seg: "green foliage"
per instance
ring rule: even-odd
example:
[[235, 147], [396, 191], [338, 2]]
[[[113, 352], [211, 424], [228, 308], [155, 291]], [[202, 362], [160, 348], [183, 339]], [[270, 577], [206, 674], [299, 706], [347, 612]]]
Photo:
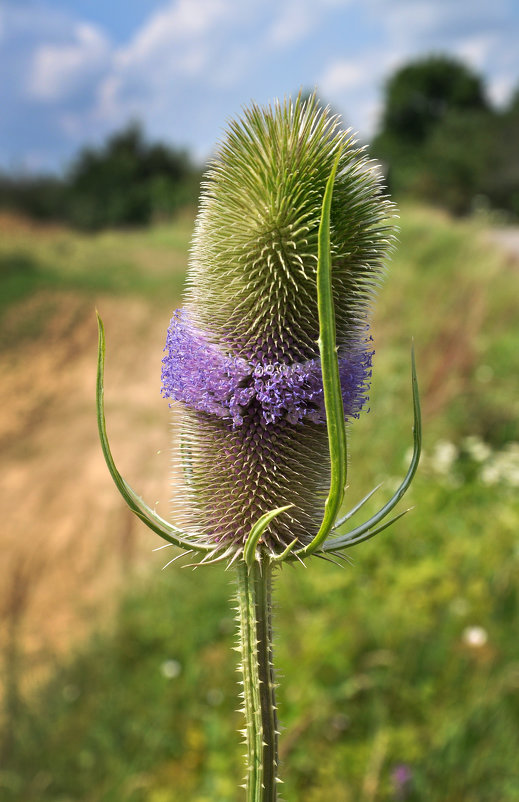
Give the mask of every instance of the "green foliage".
[[[409, 398], [409, 339], [414, 335], [425, 422], [424, 458], [408, 497], [416, 509], [386, 534], [349, 552], [355, 563], [344, 569], [315, 560], [307, 570], [284, 566], [275, 582], [275, 655], [281, 683], [279, 691], [283, 796], [288, 802], [398, 800], [395, 770], [405, 764], [412, 776], [399, 797], [410, 802], [515, 802], [519, 795], [518, 681], [519, 643], [514, 634], [519, 613], [518, 482], [519, 402], [515, 386], [519, 368], [517, 309], [519, 271], [481, 239], [481, 221], [455, 223], [430, 209], [402, 208], [400, 245], [375, 312], [376, 359], [370, 412], [351, 427], [348, 505], [354, 504], [377, 481], [386, 483], [360, 514], [366, 516], [390, 496], [406, 465], [412, 420]], [[233, 627], [229, 576], [218, 566], [186, 571], [177, 565], [133, 585], [122, 602], [115, 622], [55, 669], [53, 679], [32, 694], [18, 717], [12, 753], [0, 768], [0, 797], [8, 802], [185, 802], [238, 802], [243, 769], [236, 738], [237, 656], [232, 656]], [[75, 271], [87, 273], [97, 248], [106, 263], [108, 243], [117, 251], [147, 249], [151, 265], [168, 242], [186, 248], [187, 227], [152, 230], [138, 240], [132, 235], [69, 240], [85, 250], [83, 260], [71, 259]], [[49, 258], [54, 246], [40, 242], [37, 254]], [[165, 269], [160, 275], [163, 295], [171, 278]]]
[[492, 114], [478, 112], [464, 113], [457, 111], [446, 115], [441, 125], [436, 128], [423, 149], [421, 164], [418, 172], [413, 178], [410, 188], [412, 192], [450, 210], [456, 214], [468, 213], [477, 195], [484, 192], [487, 175], [494, 165], [495, 132], [496, 124]]
[[459, 61], [445, 56], [431, 56], [403, 66], [387, 82], [385, 108], [382, 121], [382, 127], [385, 135], [403, 146], [424, 144], [445, 117], [452, 111], [462, 112], [488, 110], [481, 78]]
[[509, 108], [504, 111], [494, 110], [486, 100], [482, 79], [460, 62], [443, 56], [432, 56], [412, 63], [398, 70], [387, 84], [384, 114], [380, 130], [373, 143], [373, 153], [385, 166], [391, 191], [397, 196], [410, 195], [446, 208], [455, 214], [466, 214], [481, 203], [518, 215], [519, 210], [519, 158], [517, 144], [519, 133], [519, 117], [516, 100], [512, 99]]
[[0, 209], [20, 212], [30, 218], [45, 221], [61, 219], [66, 219], [66, 183], [62, 178], [51, 176], [42, 176], [34, 175], [16, 176], [0, 173]]
[[131, 124], [127, 129], [110, 137], [105, 146], [99, 150], [87, 149], [82, 152], [70, 170], [68, 192], [70, 208], [69, 221], [80, 228], [93, 229], [126, 225], [140, 225], [149, 223], [153, 218], [170, 217], [180, 206], [196, 201], [196, 176], [186, 152], [172, 150], [161, 144], [149, 145], [145, 142], [140, 127]]
[[515, 217], [519, 217], [519, 90], [508, 108], [498, 116], [493, 128], [493, 144], [492, 149], [488, 148], [488, 152], [493, 157], [487, 160], [485, 176], [480, 190], [489, 200], [494, 207], [511, 211]]
[[[52, 801], [71, 799], [135, 801], [145, 799], [148, 791], [159, 794], [163, 783], [167, 789], [172, 775], [182, 782], [176, 799], [192, 798], [189, 791], [196, 788], [202, 800], [201, 790], [221, 787], [220, 775], [232, 774], [236, 785], [241, 768], [234, 741], [239, 718], [236, 712], [236, 682], [229, 659], [229, 643], [234, 626], [228, 598], [230, 590], [228, 576], [213, 568], [210, 583], [198, 573], [179, 570], [172, 597], [171, 574], [160, 574], [149, 587], [140, 585], [120, 606], [117, 625], [110, 637], [109, 652], [105, 638], [99, 635], [67, 665], [57, 670], [45, 693], [22, 711], [14, 738], [18, 751], [0, 770], [0, 796], [3, 800]], [[203, 779], [196, 777], [204, 765]], [[219, 711], [226, 710], [220, 722]]]
[[[46, 231], [38, 236], [38, 232], [24, 227], [4, 231], [0, 243], [0, 319], [19, 302], [41, 292], [53, 293], [71, 291], [94, 299], [98, 293], [131, 294], [137, 293], [142, 297], [168, 303], [167, 296], [179, 291], [187, 262], [187, 249], [192, 230], [192, 217], [177, 219], [175, 226], [158, 226], [147, 232], [127, 232], [124, 236], [109, 232], [87, 236], [66, 230]], [[21, 320], [16, 332], [17, 336], [23, 337], [27, 321]]]
[[163, 219], [170, 219], [180, 208], [196, 203], [201, 173], [194, 167], [186, 151], [172, 148], [162, 144], [149, 144], [145, 141], [141, 127], [131, 123], [127, 128], [111, 136], [104, 145], [98, 148], [84, 148], [62, 178], [46, 176], [20, 177], [0, 176], [0, 207], [18, 211], [36, 219], [62, 221], [80, 229], [95, 230], [109, 227], [140, 226]]
[[[427, 477], [415, 486], [416, 511], [383, 543], [375, 541], [357, 554], [356, 565], [350, 571], [333, 573], [328, 569], [304, 572], [304, 579], [294, 573], [281, 583], [280, 610], [293, 625], [279, 637], [278, 662], [285, 678], [298, 677], [292, 684], [286, 678], [281, 689], [280, 708], [288, 730], [287, 799], [319, 799], [331, 781], [337, 799], [361, 799], [370, 772], [376, 772], [377, 749], [381, 748], [377, 799], [397, 799], [392, 778], [393, 769], [401, 763], [411, 768], [413, 792], [404, 798], [420, 800], [496, 799], [513, 800], [519, 781], [513, 755], [517, 749], [517, 703], [512, 701], [518, 647], [506, 634], [517, 611], [517, 595], [514, 590], [519, 568], [511, 523], [510, 506], [512, 496], [474, 483], [457, 493]], [[488, 634], [488, 641], [480, 646], [470, 646], [470, 627], [475, 624]], [[297, 738], [290, 743], [290, 733], [298, 730]], [[505, 605], [506, 615], [496, 612]]]

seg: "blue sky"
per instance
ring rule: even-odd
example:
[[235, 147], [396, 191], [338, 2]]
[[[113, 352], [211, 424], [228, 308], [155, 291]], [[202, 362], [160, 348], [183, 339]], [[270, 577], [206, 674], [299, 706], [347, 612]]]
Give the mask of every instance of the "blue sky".
[[322, 97], [343, 114], [345, 122], [367, 139], [376, 128], [386, 78], [398, 67], [415, 57], [441, 52], [458, 56], [483, 76], [492, 102], [503, 105], [519, 83], [519, 2], [509, 0], [0, 0], [0, 167], [18, 170], [57, 169], [67, 164], [83, 143], [100, 143], [109, 132], [120, 128], [130, 119], [142, 119], [148, 136], [189, 148], [198, 160], [207, 157], [229, 118], [239, 114], [241, 107], [253, 100], [261, 103], [298, 92], [299, 88], [317, 87]]

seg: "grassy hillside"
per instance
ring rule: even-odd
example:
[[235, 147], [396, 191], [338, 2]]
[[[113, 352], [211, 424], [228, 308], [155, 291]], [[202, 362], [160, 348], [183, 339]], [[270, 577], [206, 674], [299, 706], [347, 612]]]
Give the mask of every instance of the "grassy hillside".
[[[134, 486], [165, 506], [168, 495], [168, 411], [158, 396], [160, 352], [170, 311], [178, 304], [191, 221], [147, 232], [80, 237], [65, 231], [4, 226], [0, 250], [2, 374], [0, 433], [8, 462], [2, 595], [5, 694], [0, 799], [30, 802], [235, 802], [243, 768], [238, 747], [234, 627], [231, 609], [232, 576], [217, 567], [191, 571], [176, 564], [160, 572], [170, 552], [148, 553], [158, 542], [125, 515], [98, 455], [92, 398], [95, 357], [94, 301], [106, 317], [108, 340], [107, 385], [108, 418], [116, 459]], [[411, 440], [410, 344], [414, 336], [424, 412], [425, 454], [408, 499], [415, 509], [392, 529], [352, 552], [353, 564], [345, 570], [316, 560], [306, 570], [286, 568], [278, 576], [276, 617], [284, 793], [287, 802], [412, 800], [438, 802], [511, 802], [519, 797], [519, 646], [517, 641], [519, 570], [519, 427], [517, 381], [519, 370], [519, 263], [487, 244], [483, 222], [456, 223], [428, 209], [402, 210], [400, 245], [376, 304], [374, 326], [376, 357], [370, 412], [350, 429], [350, 505], [382, 480], [378, 498], [387, 497], [404, 471]]]

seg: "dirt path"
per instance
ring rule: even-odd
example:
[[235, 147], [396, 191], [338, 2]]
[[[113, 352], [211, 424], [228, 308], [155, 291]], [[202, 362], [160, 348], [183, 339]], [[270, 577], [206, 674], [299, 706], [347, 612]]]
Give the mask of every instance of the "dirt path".
[[488, 239], [499, 246], [511, 255], [519, 258], [519, 227], [504, 227], [491, 229], [488, 234]]
[[[24, 646], [27, 685], [37, 678], [51, 659], [82, 637], [89, 628], [109, 619], [114, 608], [117, 588], [130, 576], [151, 568], [158, 571], [165, 561], [163, 553], [152, 553], [159, 541], [127, 511], [110, 479], [100, 451], [95, 420], [95, 384], [97, 335], [93, 304], [73, 295], [51, 299], [56, 310], [39, 338], [5, 350], [0, 356], [0, 443], [3, 467], [0, 491], [2, 560], [0, 564], [0, 611], [4, 641], [10, 631]], [[145, 301], [100, 297], [98, 304], [104, 318], [108, 340], [105, 389], [109, 433], [116, 462], [129, 482], [164, 515], [168, 513], [170, 489], [169, 462], [170, 415], [166, 402], [160, 396], [160, 363], [169, 313], [152, 309]], [[50, 300], [40, 294], [12, 312], [30, 319]]]

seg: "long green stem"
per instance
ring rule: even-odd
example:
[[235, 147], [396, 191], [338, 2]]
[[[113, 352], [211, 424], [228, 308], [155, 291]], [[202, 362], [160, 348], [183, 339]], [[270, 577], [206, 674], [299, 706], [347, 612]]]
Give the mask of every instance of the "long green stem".
[[246, 780], [247, 802], [275, 802], [277, 797], [278, 741], [278, 728], [275, 698], [275, 687], [272, 657], [271, 602], [272, 570], [267, 558], [254, 562], [250, 568], [242, 560], [237, 568], [239, 625], [243, 681], [244, 714], [246, 723], [245, 732], [247, 751], [247, 776]]

